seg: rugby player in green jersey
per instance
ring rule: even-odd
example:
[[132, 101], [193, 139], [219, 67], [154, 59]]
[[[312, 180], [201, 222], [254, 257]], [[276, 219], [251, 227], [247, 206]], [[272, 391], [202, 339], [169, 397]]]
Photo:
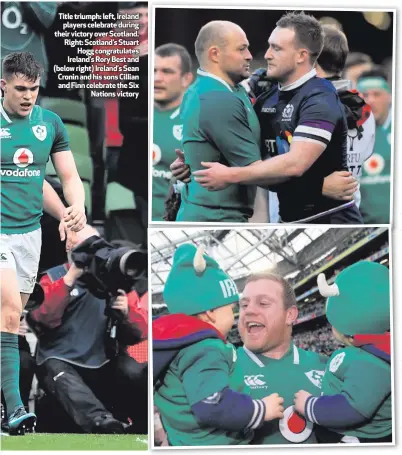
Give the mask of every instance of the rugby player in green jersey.
[[[237, 24], [225, 21], [212, 21], [202, 27], [195, 42], [195, 51], [200, 67], [197, 72], [197, 79], [186, 92], [181, 107], [181, 115], [183, 126], [182, 148], [186, 163], [193, 170], [201, 169], [201, 161], [219, 162], [231, 166], [247, 166], [260, 160], [260, 126], [245, 88], [239, 83], [250, 76], [250, 64], [252, 57], [248, 48], [249, 44], [245, 33]], [[256, 189], [255, 185], [233, 185], [213, 194], [193, 179], [181, 191], [182, 202], [175, 221], [208, 221], [245, 222], [252, 216]]]
[[295, 405], [297, 410], [311, 422], [318, 424], [317, 435], [319, 442], [328, 443], [369, 443], [392, 442], [392, 411], [390, 349], [390, 293], [388, 268], [375, 262], [361, 261], [346, 268], [336, 276], [334, 284], [328, 286], [323, 273], [318, 276], [318, 285], [321, 295], [327, 297], [326, 316], [332, 326], [334, 337], [345, 346], [332, 354], [322, 382], [322, 397], [313, 397], [303, 389], [295, 394]]
[[180, 106], [184, 93], [190, 84], [193, 78], [191, 71], [191, 58], [187, 50], [182, 46], [172, 43], [167, 43], [155, 49], [154, 80], [154, 108], [153, 131], [152, 170], [152, 221], [162, 221], [165, 209], [165, 201], [167, 197], [172, 173], [169, 166], [176, 158], [175, 150], [181, 147], [182, 133], [182, 122], [180, 116]]
[[375, 117], [376, 127], [374, 150], [372, 155], [364, 162], [360, 187], [362, 197], [361, 210], [365, 223], [370, 224], [390, 224], [391, 176], [391, 151], [392, 129], [392, 98], [391, 89], [382, 70], [374, 68], [373, 70], [362, 73], [357, 84], [357, 89], [365, 100], [370, 106]]
[[240, 306], [238, 327], [244, 346], [237, 350], [238, 357], [237, 368], [244, 378], [245, 392], [250, 394], [253, 399], [259, 399], [272, 393], [278, 393], [284, 400], [284, 417], [266, 423], [256, 431], [252, 444], [266, 444], [317, 443], [314, 424], [295, 412], [293, 400], [296, 392], [303, 388], [314, 396], [319, 396], [321, 392], [321, 383], [327, 361], [327, 357], [298, 348], [292, 341], [292, 326], [298, 315], [295, 293], [289, 282], [282, 277], [268, 272], [263, 272], [252, 275], [248, 278], [240, 300]]
[[76, 168], [65, 128], [60, 118], [54, 113], [35, 105], [38, 93], [42, 68], [29, 52], [16, 52], [9, 55], [3, 60], [1, 86], [4, 96], [0, 104], [1, 146], [1, 239], [0, 247], [1, 307], [1, 385], [6, 401], [10, 434], [23, 434], [35, 426], [36, 416], [24, 410], [19, 391], [19, 366], [18, 333], [21, 313], [35, 284], [41, 246], [40, 220], [43, 206], [43, 185], [46, 164], [50, 156], [62, 184], [65, 198], [69, 206], [64, 211], [63, 220], [67, 228], [78, 231], [85, 225], [84, 190]]

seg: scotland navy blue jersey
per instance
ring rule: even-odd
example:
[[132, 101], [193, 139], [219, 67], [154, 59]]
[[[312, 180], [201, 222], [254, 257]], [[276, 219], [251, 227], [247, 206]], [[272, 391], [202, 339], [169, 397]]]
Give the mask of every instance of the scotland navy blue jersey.
[[262, 94], [257, 100], [255, 107], [261, 126], [261, 154], [263, 159], [283, 154], [289, 152], [292, 141], [320, 142], [327, 147], [315, 163], [301, 177], [293, 178], [284, 183], [270, 187], [270, 190], [277, 192], [279, 201], [279, 211], [282, 221], [289, 222], [300, 220], [322, 213], [324, 216], [329, 210], [343, 206], [348, 207], [350, 204], [330, 199], [322, 195], [322, 187], [324, 178], [335, 171], [347, 170], [347, 124], [344, 110], [336, 91], [331, 82], [314, 76], [316, 71], [312, 71], [295, 83], [283, 88], [276, 84], [267, 92]]

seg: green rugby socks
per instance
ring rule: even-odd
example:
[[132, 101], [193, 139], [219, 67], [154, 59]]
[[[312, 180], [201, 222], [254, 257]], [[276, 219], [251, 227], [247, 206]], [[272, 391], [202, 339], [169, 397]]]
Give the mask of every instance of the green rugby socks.
[[7, 414], [9, 415], [18, 407], [23, 405], [20, 395], [19, 386], [20, 361], [18, 341], [18, 335], [13, 333], [1, 332], [1, 387], [5, 398], [7, 409]]

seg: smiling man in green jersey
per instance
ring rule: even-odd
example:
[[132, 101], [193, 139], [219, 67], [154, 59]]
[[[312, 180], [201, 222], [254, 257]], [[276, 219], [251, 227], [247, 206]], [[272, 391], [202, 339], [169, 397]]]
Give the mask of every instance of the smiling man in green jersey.
[[191, 71], [191, 58], [187, 50], [182, 46], [172, 43], [167, 43], [155, 49], [154, 84], [154, 107], [152, 165], [152, 221], [163, 221], [164, 209], [164, 203], [168, 194], [169, 185], [172, 175], [169, 166], [176, 159], [175, 150], [181, 148], [182, 132], [182, 124], [180, 116], [180, 106], [184, 93], [193, 79]]
[[[200, 66], [197, 79], [185, 94], [181, 108], [181, 117], [183, 125], [182, 149], [185, 156], [185, 161], [193, 172], [201, 168], [201, 161], [219, 162], [231, 166], [247, 166], [261, 159], [259, 143], [260, 139], [260, 128], [258, 120], [246, 91], [239, 83], [250, 76], [250, 64], [252, 57], [248, 49], [249, 43], [243, 30], [235, 23], [224, 21], [212, 21], [202, 27], [195, 42], [195, 52]], [[181, 190], [182, 200], [176, 221], [206, 221], [245, 222], [252, 216], [255, 196], [255, 186], [232, 185], [219, 192], [210, 192], [193, 179]]]
[[364, 162], [360, 188], [362, 197], [361, 210], [365, 223], [370, 224], [390, 224], [391, 174], [391, 162], [392, 118], [392, 98], [391, 89], [382, 70], [374, 68], [373, 70], [362, 73], [357, 82], [357, 89], [361, 94], [364, 99], [370, 106], [374, 115], [376, 123], [376, 128], [374, 150], [369, 159]]
[[1, 289], [1, 385], [6, 401], [10, 434], [22, 434], [35, 426], [36, 416], [24, 410], [19, 391], [19, 366], [18, 333], [21, 313], [34, 287], [38, 268], [41, 245], [40, 219], [42, 214], [43, 198], [43, 184], [46, 164], [50, 156], [63, 186], [64, 196], [70, 206], [64, 211], [63, 219], [68, 228], [77, 230], [83, 227], [86, 221], [84, 206], [84, 190], [70, 149], [66, 130], [60, 118], [55, 114], [35, 105], [43, 69], [29, 52], [17, 52], [8, 55], [3, 61], [2, 70], [1, 88], [4, 94], [0, 107], [1, 145], [1, 216], [0, 267]]
[[277, 275], [265, 272], [249, 276], [240, 301], [240, 310], [238, 327], [244, 346], [238, 350], [238, 367], [244, 376], [245, 392], [250, 394], [253, 399], [259, 399], [272, 393], [278, 393], [284, 400], [284, 414], [283, 418], [265, 422], [263, 426], [255, 432], [253, 444], [274, 444], [317, 443], [313, 424], [295, 412], [293, 400], [296, 392], [302, 387], [314, 396], [320, 396], [322, 379], [327, 362], [327, 358], [316, 353], [303, 350], [295, 346], [292, 341], [292, 326], [298, 315], [295, 293], [288, 281]]

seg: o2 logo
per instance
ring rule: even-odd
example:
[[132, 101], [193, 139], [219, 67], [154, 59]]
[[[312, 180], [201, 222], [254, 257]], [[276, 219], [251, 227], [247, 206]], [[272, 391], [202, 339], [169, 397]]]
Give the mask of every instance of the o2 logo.
[[20, 28], [20, 35], [28, 35], [28, 28], [27, 23], [23, 22], [23, 18], [21, 13], [19, 9], [15, 6], [11, 6], [6, 8], [5, 8], [2, 14], [2, 23], [6, 29], [15, 29]]
[[293, 443], [300, 443], [305, 441], [309, 438], [313, 431], [314, 424], [308, 421], [302, 416], [295, 411], [294, 406], [289, 406], [284, 412], [284, 416], [279, 422], [279, 429], [284, 438], [289, 441]]

